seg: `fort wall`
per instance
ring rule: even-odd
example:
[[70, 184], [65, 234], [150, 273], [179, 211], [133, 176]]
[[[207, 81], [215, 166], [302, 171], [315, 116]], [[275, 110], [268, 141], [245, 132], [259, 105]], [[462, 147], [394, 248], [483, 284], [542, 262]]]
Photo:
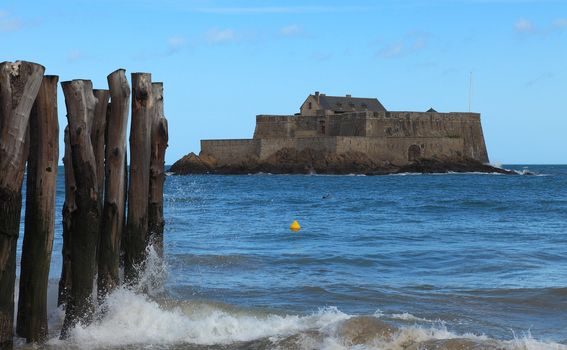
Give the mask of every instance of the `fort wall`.
[[337, 137], [337, 145], [336, 150], [337, 154], [342, 154], [354, 151], [364, 153], [376, 162], [387, 162], [399, 165], [403, 165], [420, 158], [462, 158], [463, 140], [451, 138], [433, 137], [382, 138], [354, 137]]
[[311, 149], [317, 151], [322, 151], [328, 153], [337, 153], [337, 138], [331, 137], [307, 137], [303, 138], [296, 138], [260, 139], [260, 151], [258, 155], [260, 160], [265, 160], [278, 151], [284, 148], [295, 149], [298, 151], [302, 151], [306, 149]]
[[369, 117], [373, 115], [373, 113], [367, 112], [357, 112], [353, 113], [349, 113], [332, 115], [325, 116], [326, 134], [330, 136], [367, 136], [367, 127], [366, 122]]
[[256, 125], [253, 138], [255, 139], [264, 138], [272, 138], [295, 137], [295, 116], [291, 115], [256, 115]]
[[226, 140], [201, 140], [201, 153], [214, 157], [218, 162], [220, 164], [233, 164], [242, 162], [242, 161], [252, 157], [256, 157], [259, 152], [259, 140], [251, 139], [230, 139]]
[[464, 143], [462, 138], [429, 137], [406, 137], [372, 138], [357, 136], [340, 136], [338, 137], [283, 138], [236, 140], [205, 140], [201, 141], [202, 154], [214, 157], [220, 165], [225, 164], [237, 164], [249, 159], [266, 160], [280, 150], [285, 149], [293, 149], [299, 151], [310, 149], [316, 151], [321, 151], [328, 154], [345, 154], [351, 152], [361, 152], [377, 163], [386, 162], [398, 165], [403, 165], [420, 158], [462, 158]]
[[265, 160], [280, 150], [286, 148], [301, 151], [307, 149], [333, 154], [344, 154], [350, 152], [360, 152], [377, 162], [387, 162], [403, 165], [420, 158], [458, 159], [471, 158], [484, 163], [488, 163], [488, 159], [479, 113], [395, 112], [366, 112], [359, 112], [317, 116], [285, 115], [281, 116], [260, 115], [256, 116], [256, 127], [253, 139], [239, 140], [201, 140], [201, 153], [214, 157], [221, 164], [236, 164], [249, 159]]

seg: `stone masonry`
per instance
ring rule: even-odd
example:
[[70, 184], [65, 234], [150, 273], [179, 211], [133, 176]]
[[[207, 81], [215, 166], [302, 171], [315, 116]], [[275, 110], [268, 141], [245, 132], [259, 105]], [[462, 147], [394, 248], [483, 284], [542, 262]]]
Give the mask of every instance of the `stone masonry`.
[[301, 151], [309, 149], [331, 155], [339, 155], [354, 152], [363, 153], [377, 163], [404, 165], [420, 159], [459, 160], [470, 159], [485, 163], [489, 162], [479, 113], [439, 113], [433, 110], [426, 112], [412, 112], [386, 111], [377, 99], [353, 98], [349, 95], [340, 98], [317, 93], [308, 96], [300, 108], [301, 112], [295, 115], [256, 115], [256, 128], [252, 139], [218, 140], [201, 140], [201, 155], [215, 159], [218, 165], [234, 165], [252, 160], [262, 162], [283, 148]]

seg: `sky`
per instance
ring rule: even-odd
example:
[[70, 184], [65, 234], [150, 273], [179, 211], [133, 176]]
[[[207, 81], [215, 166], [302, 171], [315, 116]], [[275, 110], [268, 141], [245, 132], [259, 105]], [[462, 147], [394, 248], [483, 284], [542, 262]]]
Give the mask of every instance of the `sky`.
[[[28, 60], [45, 65], [47, 74], [60, 75], [60, 80], [91, 79], [96, 88], [107, 88], [106, 76], [119, 67], [131, 72], [151, 72], [153, 81], [163, 81], [165, 113], [169, 123], [169, 144], [165, 164], [170, 164], [189, 152], [200, 152], [200, 139], [252, 138], [256, 114], [294, 114], [308, 94], [318, 91], [331, 95], [349, 94], [359, 97], [377, 97], [388, 110], [424, 111], [432, 107], [441, 112], [468, 111], [470, 94], [472, 111], [480, 113], [491, 162], [505, 164], [567, 164], [567, 0], [385, 0], [381, 1], [213, 0], [96, 0], [38, 1], [0, 0], [0, 61]], [[59, 123], [62, 131], [66, 123], [63, 93], [59, 89]]]

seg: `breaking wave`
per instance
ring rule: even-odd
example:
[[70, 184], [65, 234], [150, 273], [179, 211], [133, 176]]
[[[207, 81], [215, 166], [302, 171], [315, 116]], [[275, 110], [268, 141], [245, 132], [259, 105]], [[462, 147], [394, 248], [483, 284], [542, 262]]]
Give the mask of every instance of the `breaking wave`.
[[[566, 345], [538, 341], [529, 334], [505, 340], [497, 340], [473, 333], [458, 334], [449, 330], [441, 323], [437, 322], [424, 327], [417, 323], [432, 322], [407, 313], [386, 315], [378, 311], [370, 316], [347, 314], [334, 307], [326, 307], [309, 314], [294, 314], [258, 309], [244, 309], [229, 305], [205, 301], [184, 301], [168, 298], [163, 288], [164, 275], [166, 270], [162, 261], [152, 249], [144, 266], [140, 281], [136, 286], [119, 288], [110, 294], [104, 303], [99, 306], [94, 322], [89, 325], [78, 325], [70, 331], [68, 340], [59, 340], [55, 334], [45, 347], [51, 349], [133, 349], [137, 348], [184, 349], [352, 349], [360, 350], [381, 349], [535, 349], [567, 349]], [[52, 314], [51, 327], [59, 327], [63, 320], [63, 312], [57, 308]], [[389, 322], [396, 319], [415, 324], [408, 326], [399, 326]]]
[[[241, 310], [227, 306], [221, 306], [208, 303], [161, 301], [153, 300], [146, 296], [126, 289], [121, 289], [114, 292], [106, 302], [107, 312], [96, 322], [86, 327], [80, 326], [74, 327], [67, 341], [53, 340], [49, 343], [52, 347], [85, 348], [129, 348], [134, 347], [232, 349], [412, 349], [566, 349], [563, 344], [539, 342], [528, 334], [505, 341], [491, 339], [482, 335], [453, 333], [441, 325], [427, 327], [413, 326], [397, 328], [374, 316], [355, 316], [346, 314], [335, 308], [325, 308], [308, 315], [283, 315], [250, 310]], [[412, 319], [411, 315], [401, 317], [405, 319]]]

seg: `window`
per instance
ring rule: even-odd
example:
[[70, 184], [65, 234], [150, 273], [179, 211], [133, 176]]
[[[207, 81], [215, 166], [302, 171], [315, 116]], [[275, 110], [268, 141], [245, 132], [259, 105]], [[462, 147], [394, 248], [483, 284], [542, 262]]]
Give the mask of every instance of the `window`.
[[308, 109], [312, 109], [312, 102], [309, 102], [308, 105]]

